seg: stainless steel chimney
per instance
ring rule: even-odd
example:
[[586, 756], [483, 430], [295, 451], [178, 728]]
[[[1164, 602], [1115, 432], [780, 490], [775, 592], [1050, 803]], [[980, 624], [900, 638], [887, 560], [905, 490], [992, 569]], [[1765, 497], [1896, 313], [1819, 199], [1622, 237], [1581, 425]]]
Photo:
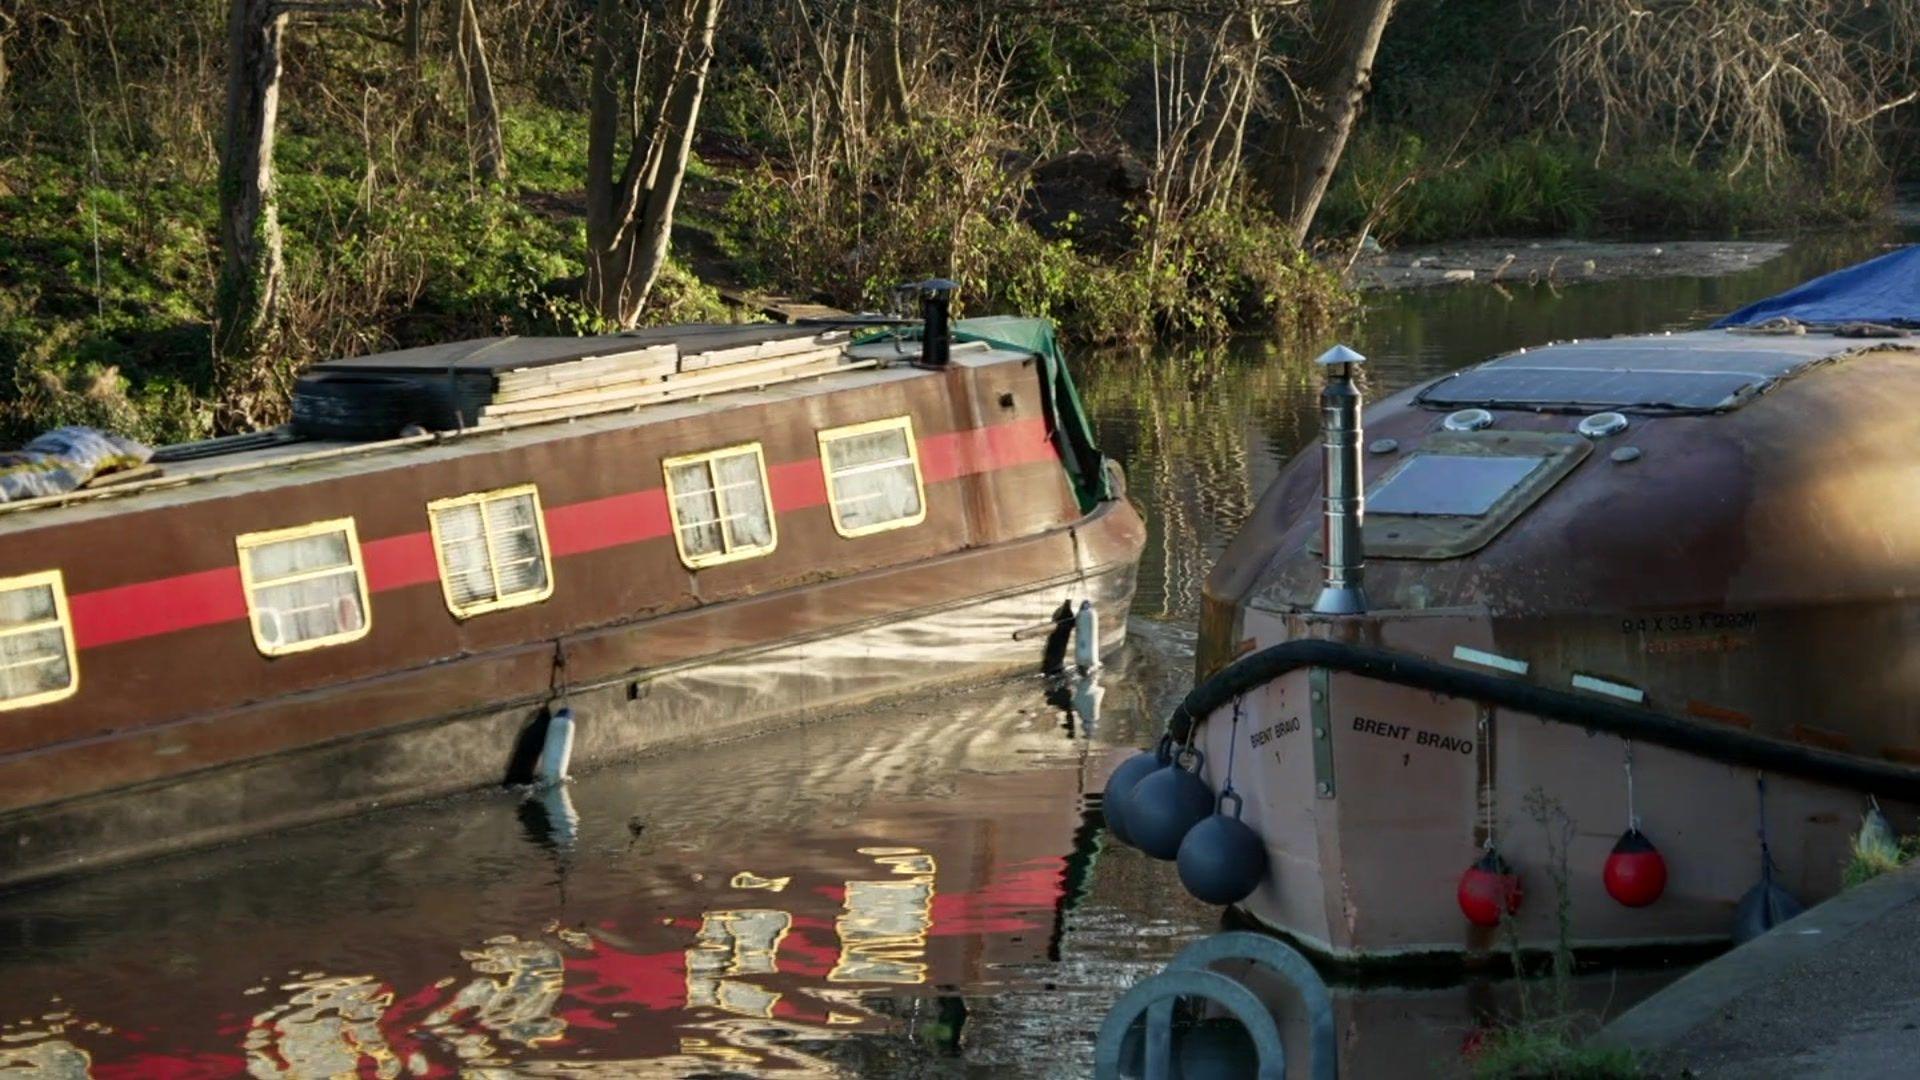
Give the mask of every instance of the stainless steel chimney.
[[1335, 345], [1315, 361], [1326, 369], [1326, 383], [1321, 394], [1324, 497], [1322, 548], [1324, 554], [1325, 582], [1313, 608], [1316, 613], [1339, 615], [1362, 614], [1367, 606], [1362, 583], [1364, 564], [1362, 533], [1364, 498], [1360, 463], [1362, 442], [1361, 397], [1354, 383], [1354, 370], [1366, 357], [1343, 345]]

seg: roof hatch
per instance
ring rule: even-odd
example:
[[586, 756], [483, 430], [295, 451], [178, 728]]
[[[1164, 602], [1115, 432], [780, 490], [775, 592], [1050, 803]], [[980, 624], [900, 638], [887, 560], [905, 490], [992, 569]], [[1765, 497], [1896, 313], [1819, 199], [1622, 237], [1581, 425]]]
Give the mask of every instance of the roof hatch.
[[[1574, 469], [1591, 451], [1592, 441], [1570, 433], [1484, 430], [1468, 432], [1438, 432], [1367, 490], [1362, 544], [1368, 558], [1449, 559], [1465, 556], [1487, 545]], [[1308, 550], [1317, 555], [1322, 551], [1320, 538], [1310, 539]]]

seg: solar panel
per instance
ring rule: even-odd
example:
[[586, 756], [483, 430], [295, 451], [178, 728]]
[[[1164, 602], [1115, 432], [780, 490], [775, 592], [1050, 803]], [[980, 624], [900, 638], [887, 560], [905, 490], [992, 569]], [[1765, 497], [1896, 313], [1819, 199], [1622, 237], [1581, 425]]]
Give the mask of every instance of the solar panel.
[[1742, 373], [1547, 368], [1488, 366], [1463, 372], [1434, 386], [1421, 396], [1422, 401], [1436, 405], [1579, 406], [1585, 408], [1645, 407], [1684, 410], [1712, 410], [1733, 406], [1741, 393], [1759, 388], [1770, 379]]
[[1802, 335], [1764, 338], [1724, 331], [1702, 331], [1679, 334], [1559, 343], [1504, 356], [1438, 381], [1417, 396], [1419, 402], [1439, 406], [1629, 409], [1639, 408], [1701, 412], [1731, 408], [1804, 367], [1847, 353], [1859, 343], [1827, 335]]
[[1764, 377], [1778, 377], [1806, 363], [1809, 358], [1802, 354], [1752, 348], [1710, 348], [1689, 338], [1650, 338], [1568, 343], [1527, 350], [1496, 363], [1538, 368], [1592, 368], [1746, 373]]

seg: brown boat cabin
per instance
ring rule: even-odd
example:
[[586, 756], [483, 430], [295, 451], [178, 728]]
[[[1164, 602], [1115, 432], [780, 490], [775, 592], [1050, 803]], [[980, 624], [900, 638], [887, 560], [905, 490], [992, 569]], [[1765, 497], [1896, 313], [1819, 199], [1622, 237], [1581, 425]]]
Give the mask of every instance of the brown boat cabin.
[[917, 342], [856, 343], [809, 327], [705, 327], [586, 339], [493, 339], [334, 362], [308, 376], [307, 419], [374, 423], [404, 388], [406, 434], [370, 441], [304, 438], [282, 431], [162, 451], [156, 477], [0, 508], [0, 883], [513, 778], [550, 707], [567, 702], [579, 715], [578, 762], [860, 705], [923, 685], [1040, 669], [1062, 619], [1088, 600], [1104, 618], [1103, 644], [1120, 643], [1143, 529], [1090, 444], [1057, 356], [984, 340], [953, 345], [948, 363], [924, 366]]

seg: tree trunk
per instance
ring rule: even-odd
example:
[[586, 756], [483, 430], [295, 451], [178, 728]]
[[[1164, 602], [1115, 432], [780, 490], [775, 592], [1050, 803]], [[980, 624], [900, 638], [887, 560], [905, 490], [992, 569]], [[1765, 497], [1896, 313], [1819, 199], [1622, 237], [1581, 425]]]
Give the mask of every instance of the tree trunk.
[[403, 38], [405, 57], [409, 64], [417, 64], [420, 58], [422, 41], [422, 11], [425, 0], [403, 0], [404, 10]]
[[460, 0], [457, 57], [467, 94], [469, 135], [476, 173], [488, 184], [500, 184], [505, 178], [506, 166], [501, 120], [474, 0]]
[[[653, 82], [656, 100], [644, 109], [625, 101], [625, 87], [641, 83], [626, 76], [640, 49], [620, 0], [597, 0], [592, 61], [586, 190], [587, 198], [588, 268], [585, 300], [604, 316], [624, 328], [635, 325], [668, 256], [674, 212], [692, 146], [722, 0], [681, 0], [679, 21], [658, 31], [681, 36], [677, 48], [655, 48], [656, 62], [668, 65]], [[613, 174], [621, 119], [631, 117], [625, 162], [618, 179]]]
[[215, 301], [217, 379], [223, 396], [244, 412], [252, 412], [251, 400], [261, 388], [251, 376], [276, 314], [282, 277], [281, 235], [276, 213], [273, 155], [286, 14], [271, 0], [231, 0], [229, 24], [227, 100], [218, 189], [223, 260]]
[[1395, 0], [1325, 0], [1316, 27], [1314, 52], [1299, 81], [1294, 121], [1280, 132], [1269, 158], [1267, 183], [1273, 208], [1282, 215], [1299, 242], [1304, 242], [1351, 131], [1369, 83], [1374, 56]]
[[868, 68], [868, 83], [876, 97], [880, 119], [884, 124], [901, 125], [909, 120], [901, 25], [903, 0], [893, 0], [886, 15], [875, 12], [869, 21], [866, 45]]

